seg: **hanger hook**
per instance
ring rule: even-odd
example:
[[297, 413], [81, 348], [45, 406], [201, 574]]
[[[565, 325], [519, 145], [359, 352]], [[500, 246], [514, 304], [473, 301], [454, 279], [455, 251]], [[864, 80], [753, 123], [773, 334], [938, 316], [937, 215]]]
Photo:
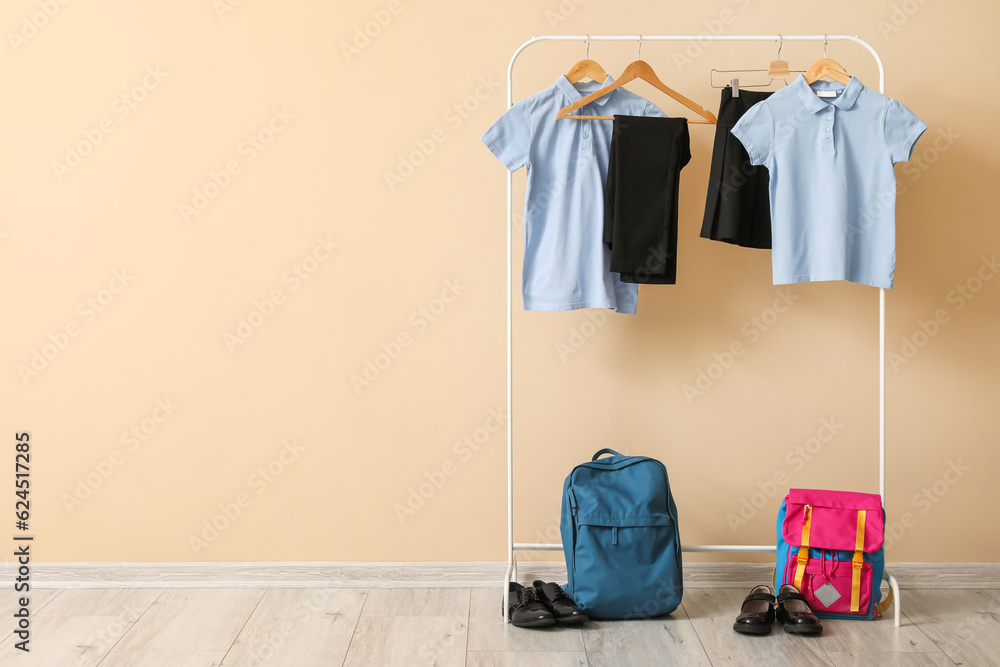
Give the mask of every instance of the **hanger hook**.
[[776, 60], [780, 60], [780, 56], [782, 48], [783, 43], [783, 39], [781, 34], [779, 34], [779, 43]]
[[824, 58], [827, 58], [827, 47], [828, 37], [825, 33], [824, 36]]
[[637, 60], [641, 60], [642, 35], [640, 33], [638, 43], [638, 47]]
[[586, 59], [589, 59], [589, 52], [591, 39], [589, 34], [585, 37], [587, 37], [586, 42]]

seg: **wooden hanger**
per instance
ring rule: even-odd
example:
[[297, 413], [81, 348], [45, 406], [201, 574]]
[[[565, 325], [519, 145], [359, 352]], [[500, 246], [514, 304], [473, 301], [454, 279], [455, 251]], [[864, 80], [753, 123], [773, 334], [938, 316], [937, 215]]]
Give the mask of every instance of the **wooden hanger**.
[[779, 33], [779, 43], [776, 60], [770, 61], [767, 73], [767, 77], [772, 80], [777, 79], [787, 79], [791, 74], [788, 62], [779, 58], [783, 43], [783, 38]]
[[602, 84], [608, 77], [607, 73], [600, 64], [593, 60], [586, 59], [578, 62], [569, 70], [566, 76], [570, 83], [574, 84], [588, 77]]
[[826, 57], [827, 45], [826, 37], [824, 37], [824, 57], [811, 65], [807, 70], [804, 77], [807, 83], [811, 84], [824, 77], [828, 77], [833, 80], [845, 85], [849, 84], [851, 77], [843, 67], [835, 61]]
[[570, 83], [574, 84], [588, 77], [602, 84], [609, 77], [602, 66], [595, 61], [589, 59], [590, 38], [588, 34], [587, 39], [587, 50], [585, 59], [578, 62], [567, 72], [566, 76]]
[[569, 105], [562, 108], [556, 115], [557, 119], [569, 118], [613, 120], [613, 116], [596, 116], [572, 115], [573, 112], [595, 100], [638, 78], [644, 80], [698, 114], [703, 119], [689, 120], [688, 123], [717, 124], [717, 119], [713, 114], [686, 97], [668, 87], [660, 81], [649, 64], [641, 60], [637, 60], [628, 65], [620, 77], [610, 85], [601, 88]]

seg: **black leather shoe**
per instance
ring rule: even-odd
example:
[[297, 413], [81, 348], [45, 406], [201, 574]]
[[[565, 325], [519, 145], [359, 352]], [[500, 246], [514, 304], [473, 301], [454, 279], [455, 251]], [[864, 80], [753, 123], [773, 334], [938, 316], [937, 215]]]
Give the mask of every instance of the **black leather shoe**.
[[531, 587], [525, 587], [515, 582], [509, 582], [509, 602], [508, 617], [513, 625], [520, 627], [541, 627], [554, 625], [555, 621], [552, 613], [541, 599], [538, 589]]
[[586, 622], [590, 619], [582, 610], [578, 608], [574, 600], [557, 584], [553, 582], [544, 582], [540, 580], [534, 580], [533, 585], [539, 592], [541, 598], [551, 612], [557, 624], [570, 624]]
[[766, 585], [761, 585], [753, 588], [742, 604], [741, 611], [734, 624], [733, 629], [737, 632], [744, 634], [761, 635], [770, 633], [775, 617], [775, 597], [770, 587]]
[[782, 623], [786, 632], [796, 634], [818, 634], [822, 632], [821, 620], [813, 614], [806, 599], [794, 585], [783, 585], [779, 590], [779, 594], [777, 598], [776, 616], [778, 621]]

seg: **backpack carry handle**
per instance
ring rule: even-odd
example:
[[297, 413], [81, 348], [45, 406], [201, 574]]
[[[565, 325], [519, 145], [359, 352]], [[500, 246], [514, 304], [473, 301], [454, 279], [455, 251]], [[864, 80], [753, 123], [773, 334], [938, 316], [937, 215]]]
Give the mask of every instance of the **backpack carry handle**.
[[596, 461], [602, 456], [606, 454], [610, 454], [616, 456], [624, 456], [617, 451], [610, 448], [604, 448], [600, 450], [593, 456], [592, 461]]

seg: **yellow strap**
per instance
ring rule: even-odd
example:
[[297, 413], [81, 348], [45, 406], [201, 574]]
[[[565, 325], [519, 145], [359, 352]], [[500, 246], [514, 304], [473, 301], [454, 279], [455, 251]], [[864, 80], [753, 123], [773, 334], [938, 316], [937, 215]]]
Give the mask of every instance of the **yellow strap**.
[[794, 586], [801, 591], [802, 583], [809, 555], [809, 538], [811, 523], [811, 507], [807, 504], [804, 509], [805, 515], [802, 530], [801, 545], [798, 553], [796, 570], [794, 580]]
[[860, 607], [860, 600], [861, 578], [863, 563], [863, 554], [865, 534], [866, 510], [858, 510], [857, 526], [855, 550], [852, 563], [853, 569], [851, 603], [850, 612], [858, 612]]

